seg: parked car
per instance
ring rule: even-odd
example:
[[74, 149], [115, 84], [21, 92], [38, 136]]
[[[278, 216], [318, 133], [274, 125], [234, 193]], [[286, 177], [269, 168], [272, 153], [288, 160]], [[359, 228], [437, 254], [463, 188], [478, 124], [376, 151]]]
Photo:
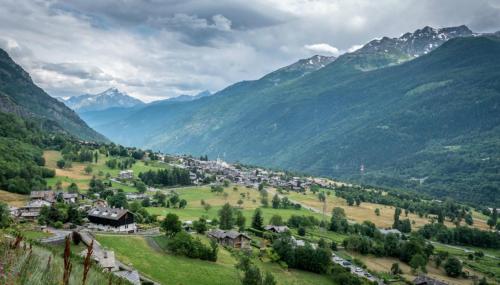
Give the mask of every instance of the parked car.
[[346, 266], [350, 266], [353, 264], [347, 261], [344, 261], [342, 264], [342, 265], [348, 267]]

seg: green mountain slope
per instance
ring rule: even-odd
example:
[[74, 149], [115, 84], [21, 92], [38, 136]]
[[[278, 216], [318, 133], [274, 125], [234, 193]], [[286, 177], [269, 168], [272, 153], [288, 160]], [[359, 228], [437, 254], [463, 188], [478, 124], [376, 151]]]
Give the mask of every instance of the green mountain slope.
[[33, 83], [28, 73], [13, 61], [5, 51], [0, 49], [0, 111], [4, 112], [11, 113], [25, 117], [31, 117], [35, 118], [39, 121], [47, 128], [51, 130], [56, 130], [68, 133], [81, 139], [87, 140], [106, 141], [104, 137], [93, 130], [82, 120], [78, 116], [76, 113], [57, 100], [51, 97], [40, 88]]
[[[230, 160], [305, 171], [311, 173], [396, 187], [409, 187], [440, 197], [450, 196], [462, 200], [499, 205], [500, 131], [500, 39], [493, 37], [480, 36], [452, 39], [433, 51], [399, 65], [385, 64], [373, 69], [362, 71], [349, 60], [350, 54], [341, 57], [325, 67], [309, 74], [274, 86], [265, 86], [258, 81], [240, 83], [213, 96], [192, 102], [147, 107], [120, 121], [100, 128], [103, 133], [120, 143], [142, 146], [171, 152], [218, 155]], [[369, 54], [371, 61], [377, 54]], [[362, 164], [365, 172], [359, 172]]]

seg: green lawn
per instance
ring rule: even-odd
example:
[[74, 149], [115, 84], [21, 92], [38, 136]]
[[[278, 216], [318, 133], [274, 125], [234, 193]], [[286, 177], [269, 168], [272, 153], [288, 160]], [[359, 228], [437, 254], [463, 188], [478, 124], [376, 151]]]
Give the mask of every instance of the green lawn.
[[[307, 229], [306, 233], [306, 237], [313, 240], [318, 240], [321, 238], [329, 240], [335, 241], [337, 245], [341, 245], [343, 241], [349, 235], [346, 235], [330, 231], [325, 230], [320, 228], [310, 228], [312, 229]], [[296, 229], [292, 231], [296, 234]]]
[[479, 259], [469, 260], [468, 257], [469, 253], [467, 253], [461, 250], [438, 244], [434, 244], [436, 250], [446, 251], [462, 260], [465, 267], [470, 268], [474, 270], [485, 274], [495, 279], [500, 283], [500, 259], [499, 250], [489, 249], [467, 248], [471, 250], [483, 251], [483, 252], [497, 257], [495, 258], [485, 256]]
[[[179, 216], [180, 220], [196, 220], [200, 217], [204, 215], [208, 216], [209, 219], [218, 218], [218, 212], [221, 206], [216, 206], [212, 207], [209, 211], [205, 211], [202, 207], [189, 207], [189, 203], [185, 209], [172, 208], [154, 207], [150, 207], [146, 208], [149, 213], [164, 216], [168, 213], [174, 213]], [[263, 215], [265, 223], [268, 223], [269, 219], [274, 215], [280, 215], [286, 221], [290, 216], [295, 215], [316, 216], [317, 218], [321, 218], [321, 215], [312, 212], [304, 209], [297, 210], [291, 209], [281, 209], [265, 208], [261, 208]], [[246, 218], [247, 225], [249, 225], [254, 214], [255, 209], [242, 209], [242, 213]]]
[[[187, 187], [172, 189], [178, 193], [181, 199], [185, 199], [188, 203], [186, 208], [182, 209], [173, 208], [153, 207], [146, 208], [149, 213], [164, 216], [169, 212], [177, 214], [183, 220], [197, 220], [200, 216], [205, 215], [212, 219], [217, 218], [219, 210], [225, 202], [237, 207], [237, 202], [241, 197], [242, 193], [251, 198], [243, 198], [244, 203], [240, 208], [246, 219], [248, 226], [256, 208], [260, 207], [260, 197], [257, 189], [249, 189], [244, 187], [238, 186], [238, 191], [233, 190], [234, 184], [224, 190], [228, 194], [227, 198], [220, 194], [211, 193], [209, 186], [199, 186]], [[270, 207], [266, 208], [261, 208], [266, 224], [273, 215], [279, 215], [285, 220], [294, 215], [312, 215], [319, 219], [323, 219], [322, 215], [302, 208], [298, 210], [294, 209], [276, 209]], [[212, 206], [207, 212], [201, 203], [201, 199]], [[270, 194], [269, 199], [272, 199]]]
[[[117, 177], [121, 169], [111, 169], [106, 166], [105, 162], [110, 159], [114, 158], [120, 161], [120, 157], [107, 157], [104, 155], [100, 154], [97, 163], [85, 163], [73, 162], [71, 168], [65, 168], [64, 171], [56, 170], [64, 175], [58, 175], [55, 177], [46, 179], [47, 185], [55, 188], [56, 183], [61, 182], [64, 189], [71, 183], [76, 183], [80, 189], [84, 192], [88, 189], [88, 185], [93, 175], [103, 180], [108, 172], [113, 177]], [[170, 168], [167, 164], [156, 162], [151, 162], [137, 161], [131, 168], [134, 172], [135, 178], [139, 173], [151, 170], [156, 170], [162, 168]], [[61, 159], [61, 154], [57, 151], [46, 151], [45, 155], [47, 167], [57, 170], [56, 163], [57, 160]], [[122, 189], [126, 192], [136, 192], [135, 187], [114, 183], [113, 182], [113, 187]], [[88, 165], [92, 166], [92, 174], [84, 175], [83, 169]], [[103, 176], [99, 176], [100, 173]]]
[[[126, 264], [130, 263], [143, 274], [163, 284], [239, 284], [239, 273], [235, 268], [236, 260], [227, 250], [220, 248], [217, 262], [212, 262], [171, 255], [158, 248], [156, 250], [151, 247], [146, 238], [137, 236], [118, 237], [114, 236], [98, 235], [97, 240], [104, 246], [114, 250], [118, 258]], [[265, 262], [255, 259], [256, 264], [264, 271], [269, 271], [273, 273], [279, 285], [322, 285], [333, 284], [331, 280], [328, 276], [311, 273], [297, 270], [285, 270], [275, 263]], [[164, 237], [156, 237], [159, 244], [164, 243]], [[205, 242], [207, 237], [201, 237]]]
[[48, 237], [50, 237], [52, 234], [40, 231], [30, 230], [22, 230], [21, 232], [24, 237], [31, 240], [36, 240]]
[[104, 246], [114, 250], [118, 258], [126, 264], [131, 264], [143, 274], [163, 284], [229, 284], [234, 284], [238, 277], [237, 272], [232, 264], [225, 264], [221, 262], [212, 262], [186, 258], [186, 257], [170, 255], [154, 250], [148, 244], [145, 238], [136, 236], [122, 237], [98, 235], [96, 239]]
[[[118, 161], [122, 158], [118, 157], [106, 157], [101, 154], [99, 158], [97, 163], [92, 163], [93, 173], [96, 174], [101, 170], [104, 174], [109, 173], [112, 177], [116, 177], [119, 173], [122, 170], [117, 168], [111, 169], [105, 165], [106, 161], [113, 159], [117, 159]], [[151, 170], [156, 170], [162, 168], [170, 168], [170, 166], [166, 164], [157, 162], [152, 162], [136, 161], [130, 169], [134, 170], [134, 174], [137, 178], [138, 173], [145, 172]]]
[[121, 189], [125, 192], [130, 193], [138, 192], [137, 188], [133, 187], [135, 186], [130, 186], [126, 184], [116, 183], [117, 182], [112, 182], [112, 187], [115, 189]]

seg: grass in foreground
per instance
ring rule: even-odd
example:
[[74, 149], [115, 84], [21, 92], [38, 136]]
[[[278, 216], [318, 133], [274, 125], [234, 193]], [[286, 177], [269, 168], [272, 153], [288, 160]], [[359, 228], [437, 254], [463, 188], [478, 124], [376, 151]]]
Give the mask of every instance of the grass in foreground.
[[[2, 271], [0, 275], [0, 284], [27, 284], [34, 285], [57, 284], [62, 284], [64, 268], [63, 260], [62, 256], [44, 247], [33, 245], [31, 251], [27, 245], [25, 249], [21, 243], [17, 248], [12, 248], [10, 245], [11, 240], [4, 237], [4, 234], [0, 232], [0, 259], [2, 266]], [[110, 278], [110, 274], [102, 272], [97, 266], [91, 266], [88, 276], [87, 284], [130, 284], [124, 280], [119, 280], [113, 276], [112, 283], [109, 282]], [[68, 284], [75, 285], [82, 283], [83, 269], [83, 262], [81, 258], [75, 256], [71, 258], [72, 268]]]
[[238, 278], [237, 272], [232, 265], [225, 264], [186, 258], [187, 257], [169, 255], [153, 249], [148, 243], [145, 238], [136, 236], [122, 237], [98, 235], [97, 239], [102, 245], [115, 251], [117, 257], [126, 264], [131, 264], [143, 274], [162, 284], [219, 284], [223, 285], [235, 284], [235, 279]]
[[[239, 273], [235, 268], [236, 260], [226, 249], [219, 247], [218, 262], [205, 261], [167, 254], [162, 248], [164, 245], [165, 237], [161, 236], [154, 238], [157, 241], [148, 241], [147, 238], [136, 236], [130, 236], [117, 238], [116, 236], [97, 235], [97, 239], [102, 245], [114, 250], [120, 260], [126, 263], [130, 263], [142, 273], [151, 278], [163, 284], [239, 284], [240, 277]], [[255, 259], [256, 264], [264, 271], [269, 271], [274, 274], [279, 285], [323, 285], [332, 284], [331, 279], [327, 276], [296, 270], [285, 270], [275, 263], [265, 262]], [[199, 236], [202, 240], [207, 241], [205, 236]]]

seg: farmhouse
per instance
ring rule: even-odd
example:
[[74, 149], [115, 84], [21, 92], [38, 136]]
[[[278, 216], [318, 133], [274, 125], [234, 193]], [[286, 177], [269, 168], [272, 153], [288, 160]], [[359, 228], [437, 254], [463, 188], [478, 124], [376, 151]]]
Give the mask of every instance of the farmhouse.
[[282, 233], [290, 230], [289, 229], [287, 226], [286, 226], [266, 225], [265, 228], [266, 231], [270, 231], [276, 233]]
[[120, 171], [119, 176], [120, 179], [123, 180], [128, 179], [132, 179], [133, 177], [133, 170], [122, 170], [124, 171]]
[[26, 205], [26, 206], [18, 208], [17, 213], [17, 215], [24, 219], [29, 219], [27, 220], [36, 219], [39, 215], [41, 210], [44, 206], [49, 207], [53, 204], [45, 200], [40, 200], [36, 199], [29, 201]]
[[54, 203], [56, 200], [56, 196], [55, 192], [51, 191], [32, 191], [30, 194], [30, 200], [42, 200], [46, 201], [50, 203]]
[[219, 244], [236, 248], [246, 248], [250, 246], [251, 239], [246, 234], [235, 231], [226, 231], [217, 229], [212, 231], [208, 232], [208, 236], [213, 239], [217, 241]]
[[73, 204], [77, 202], [78, 200], [78, 196], [80, 196], [76, 193], [61, 193], [61, 197], [64, 203], [69, 204]]
[[88, 228], [101, 231], [124, 232], [132, 233], [136, 232], [137, 228], [135, 223], [134, 218], [132, 213], [125, 209], [102, 207], [95, 207], [88, 212], [88, 219], [90, 223], [88, 224]]

